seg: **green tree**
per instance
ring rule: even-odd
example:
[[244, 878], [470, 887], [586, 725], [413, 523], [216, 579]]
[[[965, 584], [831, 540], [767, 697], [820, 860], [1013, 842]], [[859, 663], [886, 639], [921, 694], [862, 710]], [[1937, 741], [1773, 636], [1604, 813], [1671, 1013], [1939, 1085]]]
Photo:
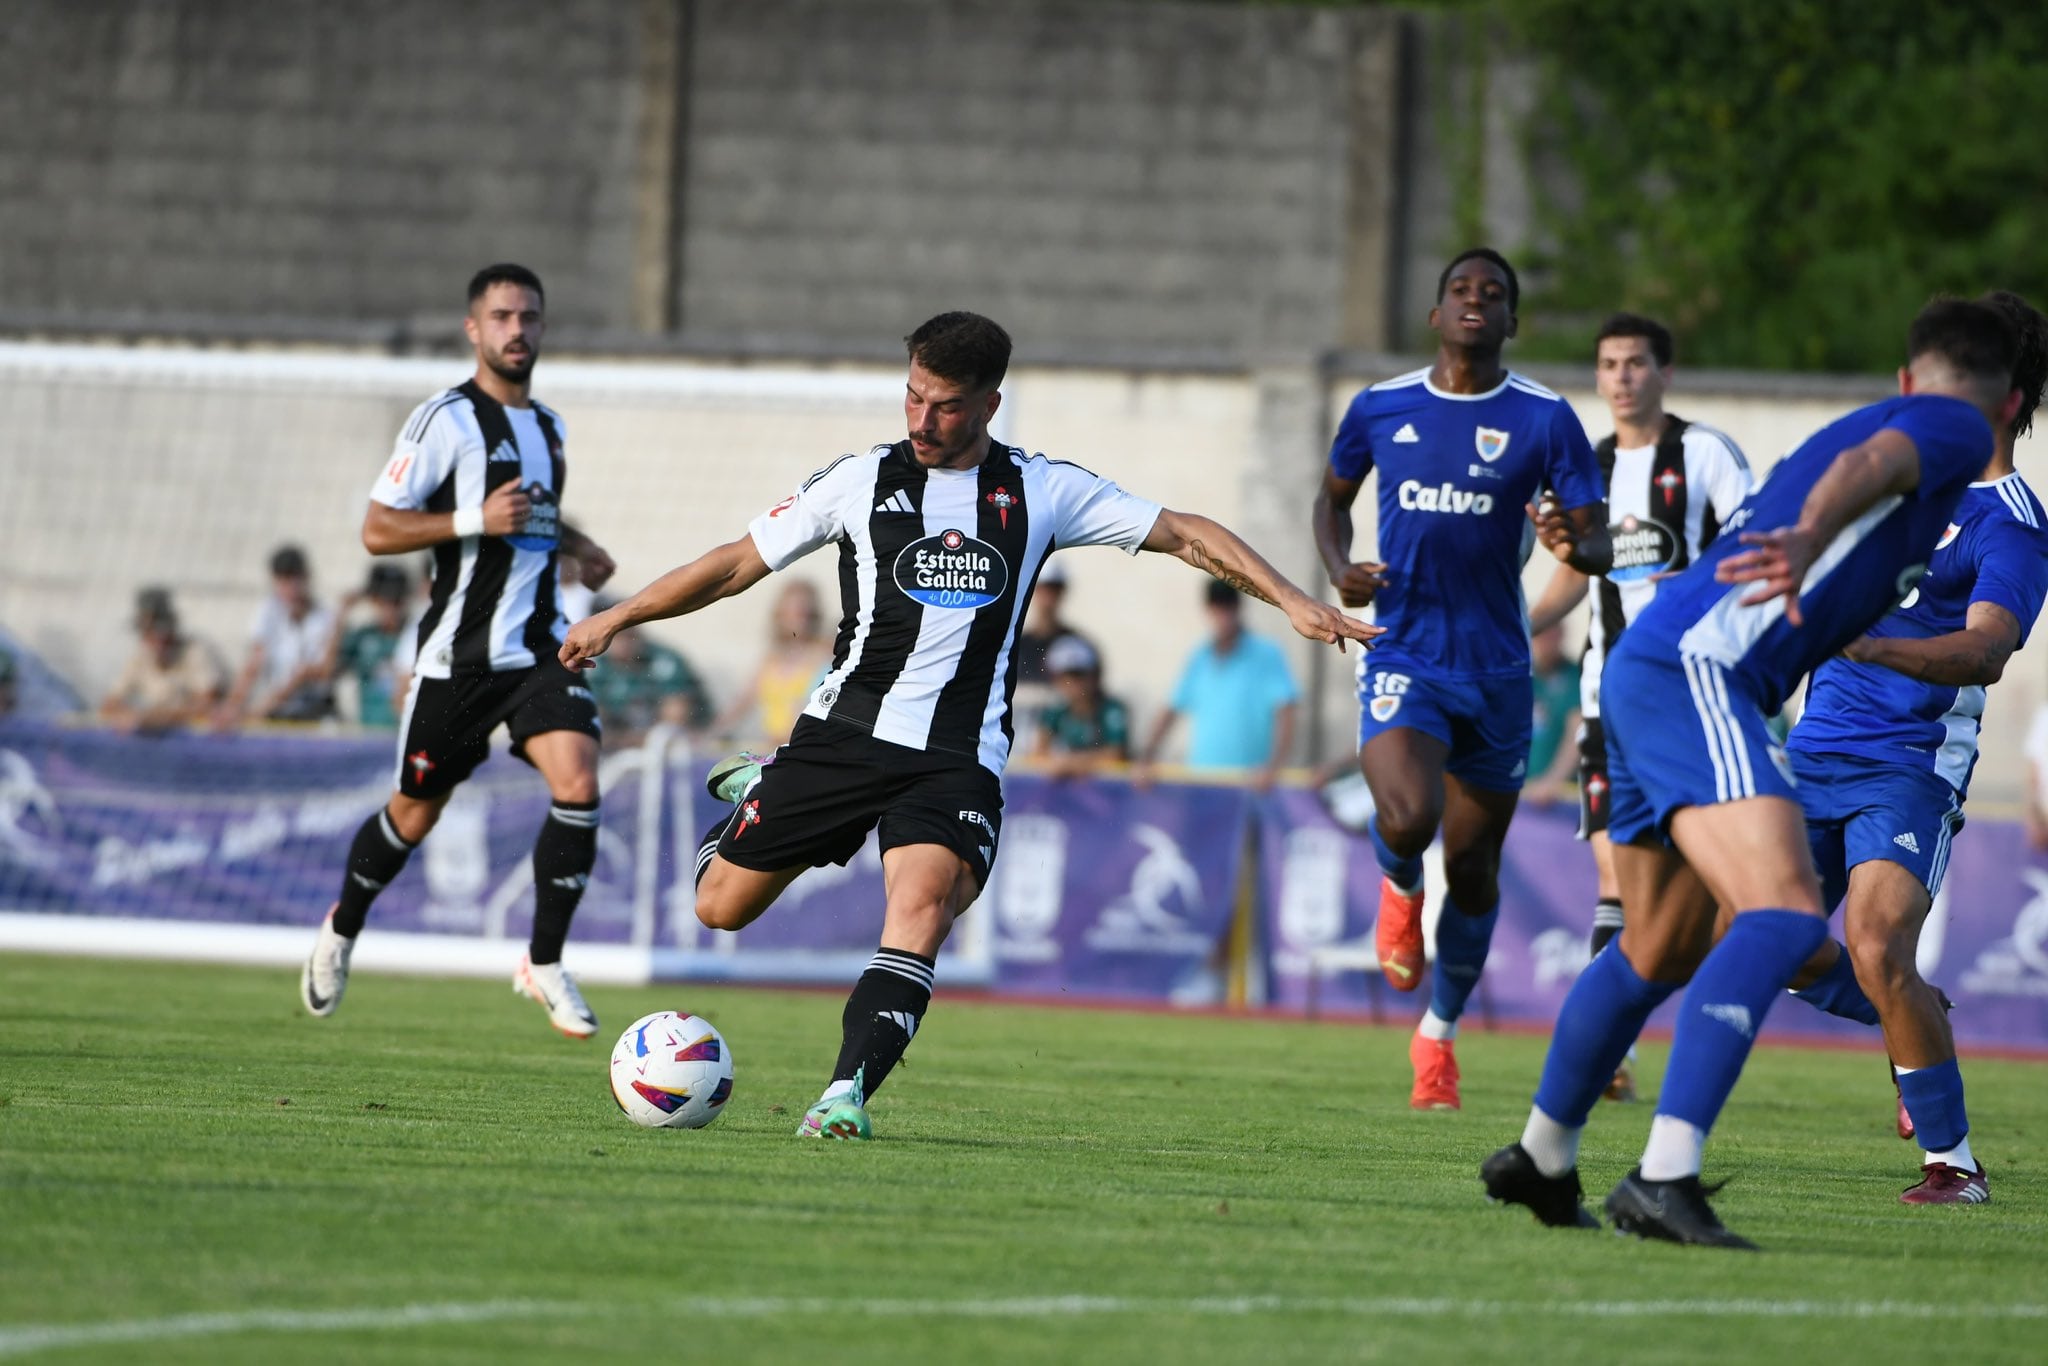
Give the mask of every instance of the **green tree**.
[[1905, 322], [1930, 294], [2006, 287], [2048, 303], [2048, 165], [2035, 140], [2048, 121], [2048, 26], [2024, 6], [1891, 0], [1526, 0], [1500, 7], [1518, 46], [1539, 56], [1547, 68], [1545, 114], [1531, 130], [1533, 156], [1568, 172], [1542, 203], [1548, 247], [1532, 264], [1543, 283], [1524, 311], [1548, 315], [1540, 348], [1578, 356], [1599, 316], [1618, 306], [1649, 311], [1671, 322], [1691, 365], [1870, 371], [1895, 365]]

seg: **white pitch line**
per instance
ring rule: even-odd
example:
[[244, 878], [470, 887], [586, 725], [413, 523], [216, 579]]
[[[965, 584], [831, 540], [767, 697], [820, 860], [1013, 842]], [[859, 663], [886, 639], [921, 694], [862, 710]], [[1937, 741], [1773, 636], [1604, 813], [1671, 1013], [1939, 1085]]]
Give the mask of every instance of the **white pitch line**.
[[[891, 1318], [1066, 1318], [1090, 1316], [1236, 1316], [1317, 1313], [1369, 1318], [1393, 1316], [1623, 1318], [1697, 1317], [1955, 1321], [2048, 1320], [2048, 1304], [1963, 1304], [1918, 1302], [1731, 1299], [1608, 1301], [1526, 1301], [1402, 1298], [1327, 1298], [1271, 1296], [1162, 1298], [1073, 1296], [966, 1299], [690, 1298], [652, 1306], [672, 1314], [738, 1319], [848, 1315]], [[264, 1332], [297, 1334], [336, 1333], [538, 1318], [569, 1318], [617, 1312], [617, 1304], [512, 1299], [333, 1310], [252, 1310], [97, 1323], [0, 1325], [0, 1358], [91, 1345]]]

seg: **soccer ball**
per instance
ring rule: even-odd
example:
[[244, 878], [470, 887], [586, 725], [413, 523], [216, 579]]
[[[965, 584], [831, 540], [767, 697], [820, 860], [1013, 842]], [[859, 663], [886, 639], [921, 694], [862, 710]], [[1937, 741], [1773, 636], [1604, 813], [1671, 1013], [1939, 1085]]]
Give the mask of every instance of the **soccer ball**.
[[734, 1069], [731, 1052], [719, 1032], [707, 1021], [687, 1013], [664, 1011], [645, 1016], [627, 1028], [620, 1038], [609, 1061], [611, 1096], [628, 1119], [644, 1127], [702, 1128], [717, 1118], [731, 1095]]

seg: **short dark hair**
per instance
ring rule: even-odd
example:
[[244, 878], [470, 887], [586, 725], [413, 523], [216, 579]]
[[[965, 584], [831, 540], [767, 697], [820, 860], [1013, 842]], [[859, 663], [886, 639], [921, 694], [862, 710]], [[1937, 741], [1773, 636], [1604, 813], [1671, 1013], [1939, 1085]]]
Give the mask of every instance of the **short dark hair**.
[[411, 582], [405, 570], [398, 565], [390, 563], [378, 563], [372, 565], [368, 572], [364, 590], [366, 595], [373, 599], [402, 603], [410, 594]]
[[933, 316], [905, 338], [909, 359], [941, 378], [985, 392], [998, 386], [1006, 374], [1012, 346], [1010, 335], [992, 320], [972, 312], [952, 311]]
[[1518, 312], [1519, 292], [1518, 277], [1513, 267], [1503, 255], [1494, 249], [1482, 246], [1469, 248], [1452, 258], [1440, 274], [1435, 297], [1436, 301], [1440, 303], [1453, 273], [1457, 266], [1468, 260], [1478, 259], [1487, 261], [1499, 267], [1506, 276], [1510, 313]]
[[269, 569], [273, 577], [304, 578], [309, 576], [308, 560], [302, 549], [294, 545], [287, 545], [277, 549], [270, 558]]
[[473, 275], [468, 285], [467, 302], [472, 305], [494, 284], [509, 283], [532, 289], [545, 305], [545, 293], [539, 277], [531, 270], [515, 263], [502, 262], [485, 266]]
[[2033, 416], [2048, 385], [2048, 319], [2021, 296], [2007, 290], [1992, 290], [1981, 296], [1978, 301], [2001, 312], [2016, 331], [2018, 345], [2011, 376], [2011, 386], [2022, 393], [2022, 401], [2010, 427], [2011, 436], [2025, 436], [2031, 428]]
[[1205, 585], [1204, 598], [1208, 606], [1237, 609], [1241, 607], [1242, 593], [1229, 583], [1217, 579], [1213, 579]]
[[1611, 314], [1602, 325], [1595, 339], [1596, 356], [1599, 343], [1610, 338], [1642, 338], [1648, 341], [1658, 368], [1667, 368], [1672, 364], [1674, 356], [1673, 338], [1668, 328], [1655, 320], [1643, 315], [1623, 311]]
[[1961, 374], [1982, 381], [2010, 384], [2019, 348], [2019, 336], [2003, 311], [1989, 304], [1942, 296], [1931, 300], [1912, 321], [1907, 336], [1908, 363], [1929, 355], [1938, 356]]

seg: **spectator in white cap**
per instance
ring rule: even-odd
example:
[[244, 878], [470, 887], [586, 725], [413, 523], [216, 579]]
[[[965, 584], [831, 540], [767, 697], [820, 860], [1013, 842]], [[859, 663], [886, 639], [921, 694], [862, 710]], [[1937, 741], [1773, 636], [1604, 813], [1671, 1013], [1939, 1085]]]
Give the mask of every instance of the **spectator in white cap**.
[[1071, 633], [1053, 641], [1046, 654], [1046, 664], [1057, 699], [1040, 714], [1034, 753], [1055, 776], [1077, 776], [1096, 770], [1106, 763], [1127, 761], [1130, 753], [1129, 718], [1125, 703], [1103, 691], [1099, 655], [1087, 640]]

